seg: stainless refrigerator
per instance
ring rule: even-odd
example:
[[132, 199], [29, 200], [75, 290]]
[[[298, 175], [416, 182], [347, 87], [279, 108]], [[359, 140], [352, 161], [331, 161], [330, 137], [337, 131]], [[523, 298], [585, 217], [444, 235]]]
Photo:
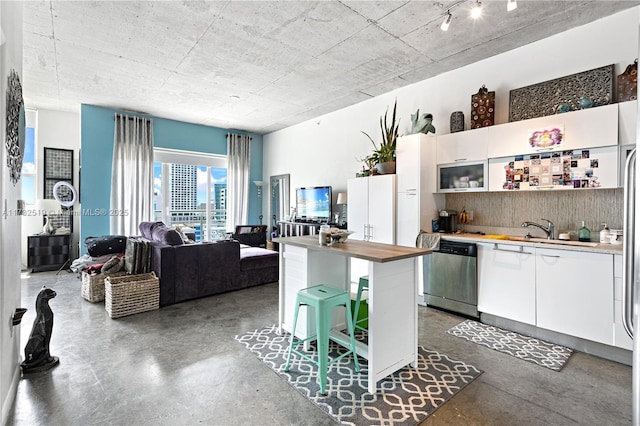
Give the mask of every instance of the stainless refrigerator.
[[624, 214], [623, 229], [624, 235], [623, 258], [623, 324], [626, 331], [633, 340], [632, 393], [632, 407], [633, 425], [640, 425], [640, 338], [636, 338], [640, 335], [639, 321], [640, 303], [640, 238], [636, 238], [636, 234], [640, 232], [640, 228], [636, 229], [636, 224], [640, 224], [640, 209], [636, 209], [636, 202], [640, 185], [636, 171], [636, 150], [640, 142], [640, 108], [639, 114], [636, 118], [637, 122], [636, 146], [627, 157], [624, 178]]

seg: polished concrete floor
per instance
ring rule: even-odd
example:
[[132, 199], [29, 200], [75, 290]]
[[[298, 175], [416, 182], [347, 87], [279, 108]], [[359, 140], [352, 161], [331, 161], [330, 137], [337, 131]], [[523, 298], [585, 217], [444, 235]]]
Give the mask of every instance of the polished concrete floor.
[[[8, 425], [85, 425], [89, 424], [140, 425], [328, 425], [336, 423], [281, 379], [252, 354], [234, 340], [235, 335], [276, 323], [278, 308], [278, 286], [271, 284], [189, 302], [114, 320], [110, 319], [101, 303], [93, 304], [81, 298], [79, 281], [74, 274], [46, 272], [32, 275], [22, 280], [24, 306], [29, 308], [21, 327], [23, 349], [31, 329], [36, 293], [45, 285], [59, 293], [50, 303], [55, 315], [50, 354], [60, 357], [60, 364], [52, 370], [23, 378], [19, 384], [15, 402]], [[631, 423], [631, 367], [576, 352], [561, 372], [555, 372], [446, 334], [446, 330], [462, 321], [460, 317], [420, 307], [420, 344], [481, 368], [485, 372], [426, 420], [424, 425], [627, 425]]]

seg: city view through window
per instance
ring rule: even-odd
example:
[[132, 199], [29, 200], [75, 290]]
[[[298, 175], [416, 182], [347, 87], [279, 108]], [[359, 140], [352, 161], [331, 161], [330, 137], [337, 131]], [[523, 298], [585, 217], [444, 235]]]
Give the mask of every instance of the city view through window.
[[224, 238], [226, 231], [226, 200], [227, 172], [226, 168], [222, 168], [185, 164], [154, 162], [154, 206], [155, 220], [163, 221], [169, 225], [181, 225], [195, 229], [196, 241], [210, 241]]

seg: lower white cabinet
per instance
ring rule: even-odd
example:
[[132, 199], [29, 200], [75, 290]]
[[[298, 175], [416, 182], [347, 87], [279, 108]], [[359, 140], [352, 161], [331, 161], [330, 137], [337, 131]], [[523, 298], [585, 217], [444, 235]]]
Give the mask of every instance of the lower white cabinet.
[[537, 326], [543, 328], [613, 346], [613, 326], [614, 322], [613, 309], [614, 292], [613, 277], [613, 255], [607, 254], [536, 248], [536, 278]]
[[623, 325], [623, 315], [622, 292], [624, 291], [623, 284], [623, 260], [622, 255], [614, 255], [614, 345], [624, 349], [633, 350], [633, 341], [626, 332]]
[[478, 243], [478, 311], [588, 340], [629, 349], [632, 343], [622, 328], [620, 309], [621, 305], [620, 298], [621, 283], [616, 283], [616, 291], [614, 299], [614, 276], [619, 275], [614, 273], [614, 255], [610, 254], [541, 248], [532, 246], [494, 243]]
[[477, 244], [478, 250], [478, 311], [533, 325], [536, 325], [536, 306], [535, 257], [534, 248], [521, 246], [495, 243], [497, 244]]

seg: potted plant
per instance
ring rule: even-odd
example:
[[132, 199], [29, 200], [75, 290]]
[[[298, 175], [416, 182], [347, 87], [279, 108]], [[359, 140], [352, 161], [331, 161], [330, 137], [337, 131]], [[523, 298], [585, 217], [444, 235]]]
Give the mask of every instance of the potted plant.
[[361, 132], [370, 139], [374, 147], [374, 152], [368, 158], [375, 167], [379, 174], [395, 173], [396, 147], [396, 142], [398, 137], [399, 119], [397, 123], [396, 121], [397, 98], [394, 105], [390, 126], [387, 122], [388, 107], [385, 112], [384, 117], [380, 117], [380, 124], [382, 139], [379, 148], [376, 143], [365, 131]]

